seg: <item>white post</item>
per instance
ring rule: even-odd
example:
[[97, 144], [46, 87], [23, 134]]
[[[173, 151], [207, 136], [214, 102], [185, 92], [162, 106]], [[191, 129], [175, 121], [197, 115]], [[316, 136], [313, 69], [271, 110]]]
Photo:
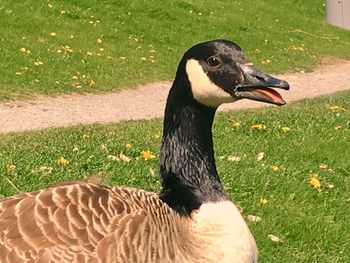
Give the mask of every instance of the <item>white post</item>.
[[326, 0], [326, 19], [330, 24], [350, 30], [350, 0]]

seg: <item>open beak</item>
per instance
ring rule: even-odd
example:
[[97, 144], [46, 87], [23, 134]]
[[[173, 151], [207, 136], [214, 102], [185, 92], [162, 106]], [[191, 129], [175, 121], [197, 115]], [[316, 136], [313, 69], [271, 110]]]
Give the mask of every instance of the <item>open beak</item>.
[[286, 104], [286, 103], [282, 97], [277, 91], [271, 88], [278, 88], [288, 90], [289, 86], [288, 82], [283, 80], [278, 79], [271, 76], [263, 73], [258, 70], [251, 64], [246, 64], [244, 65], [240, 65], [243, 75], [243, 79], [242, 83], [236, 86], [234, 93], [237, 98], [244, 98], [264, 102], [274, 104], [280, 106]]

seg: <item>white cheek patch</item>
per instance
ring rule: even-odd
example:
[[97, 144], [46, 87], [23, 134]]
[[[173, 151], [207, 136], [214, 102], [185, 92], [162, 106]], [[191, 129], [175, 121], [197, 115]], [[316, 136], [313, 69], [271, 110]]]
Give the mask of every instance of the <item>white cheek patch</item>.
[[194, 59], [189, 59], [186, 64], [186, 71], [191, 85], [191, 89], [194, 97], [197, 101], [204, 105], [211, 107], [217, 107], [222, 104], [236, 101], [237, 99], [234, 98], [228, 93], [213, 83], [209, 78], [198, 61]]

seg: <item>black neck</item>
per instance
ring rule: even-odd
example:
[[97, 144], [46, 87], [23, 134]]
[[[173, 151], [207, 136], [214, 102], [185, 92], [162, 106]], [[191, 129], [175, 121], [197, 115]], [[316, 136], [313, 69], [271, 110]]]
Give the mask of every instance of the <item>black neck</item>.
[[189, 215], [191, 211], [198, 208], [202, 203], [209, 202], [216, 202], [228, 199], [218, 176], [214, 156], [212, 133], [212, 125], [216, 109], [210, 108], [200, 104], [195, 101], [192, 96], [187, 78], [176, 78], [170, 91], [166, 106], [163, 131], [162, 145], [160, 155], [160, 171], [163, 187], [160, 198], [173, 208], [183, 215]]

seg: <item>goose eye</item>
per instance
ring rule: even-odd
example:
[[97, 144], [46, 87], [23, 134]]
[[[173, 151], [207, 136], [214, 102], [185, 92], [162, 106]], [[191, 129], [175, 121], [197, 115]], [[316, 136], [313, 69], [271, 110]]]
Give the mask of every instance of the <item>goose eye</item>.
[[216, 57], [210, 57], [207, 59], [207, 63], [212, 67], [218, 67], [220, 64], [220, 62], [218, 58]]

